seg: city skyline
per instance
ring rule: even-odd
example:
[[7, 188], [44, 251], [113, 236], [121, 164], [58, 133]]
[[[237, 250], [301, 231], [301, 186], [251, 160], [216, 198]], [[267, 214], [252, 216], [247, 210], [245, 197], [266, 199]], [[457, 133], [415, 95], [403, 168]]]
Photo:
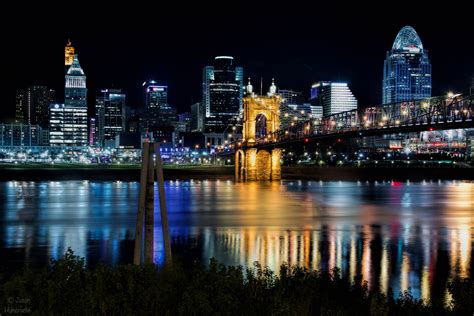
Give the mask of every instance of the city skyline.
[[[232, 55], [244, 69], [244, 78], [252, 77], [255, 84], [263, 77], [264, 87], [268, 87], [272, 77], [276, 78], [279, 88], [300, 91], [308, 98], [311, 84], [321, 80], [341, 81], [348, 82], [360, 106], [380, 104], [384, 58], [399, 30], [406, 25], [411, 25], [416, 29], [430, 53], [430, 59], [433, 66], [433, 95], [438, 95], [453, 89], [457, 90], [468, 87], [473, 66], [469, 50], [456, 49], [454, 43], [461, 43], [470, 30], [466, 20], [460, 19], [455, 23], [439, 25], [435, 18], [423, 18], [415, 13], [389, 17], [373, 17], [361, 19], [345, 15], [332, 19], [322, 15], [317, 19], [309, 17], [301, 19], [288, 17], [287, 29], [280, 26], [272, 30], [269, 17], [262, 17], [265, 31], [256, 32], [253, 27], [245, 24], [229, 25], [225, 31], [208, 29], [213, 23], [205, 21], [193, 28], [189, 28], [198, 17], [165, 18], [156, 22], [160, 40], [150, 41], [147, 35], [134, 26], [111, 28], [97, 22], [98, 17], [92, 15], [90, 26], [81, 28], [72, 24], [58, 30], [53, 22], [47, 22], [34, 29], [20, 28], [5, 37], [11, 48], [7, 53], [8, 64], [5, 68], [9, 80], [1, 97], [4, 108], [0, 119], [14, 118], [15, 90], [30, 85], [45, 85], [58, 91], [58, 99], [62, 99], [61, 85], [64, 66], [64, 48], [69, 38], [81, 59], [81, 64], [88, 76], [89, 106], [90, 111], [94, 99], [104, 87], [121, 88], [127, 94], [128, 104], [133, 108], [143, 105], [140, 86], [143, 81], [152, 78], [170, 87], [169, 102], [181, 112], [190, 111], [190, 104], [201, 101], [201, 68], [211, 63], [214, 57], [220, 55]], [[36, 47], [35, 58], [36, 62], [26, 63], [27, 47]], [[28, 21], [34, 22], [37, 17], [31, 16]], [[181, 24], [184, 20], [188, 21], [186, 27]]]

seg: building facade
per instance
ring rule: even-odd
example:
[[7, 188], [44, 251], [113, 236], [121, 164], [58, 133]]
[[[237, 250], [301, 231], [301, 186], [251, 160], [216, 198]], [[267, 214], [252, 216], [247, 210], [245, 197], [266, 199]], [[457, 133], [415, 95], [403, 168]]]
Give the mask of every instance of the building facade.
[[50, 130], [49, 135], [49, 142], [50, 146], [61, 146], [65, 145], [64, 136], [64, 104], [55, 103], [50, 105], [50, 121], [49, 125]]
[[17, 123], [6, 124], [0, 123], [0, 146], [42, 146], [48, 144], [43, 142], [42, 128], [38, 125], [25, 124]]
[[49, 122], [49, 104], [55, 102], [55, 90], [49, 89], [45, 86], [30, 86], [25, 89], [20, 89], [16, 90], [16, 105], [15, 118], [17, 123], [35, 125], [39, 125], [46, 129]]
[[96, 119], [95, 117], [91, 117], [89, 121], [89, 137], [88, 142], [89, 146], [93, 146], [98, 143], [97, 138], [97, 134], [96, 130], [97, 128], [96, 123]]
[[243, 67], [235, 67], [233, 57], [229, 56], [218, 56], [215, 57], [213, 66], [207, 66], [203, 68], [203, 83], [202, 104], [205, 109], [205, 128], [206, 132], [217, 133], [225, 133], [230, 122], [241, 114], [242, 109], [243, 87]]
[[95, 119], [97, 144], [100, 146], [104, 145], [104, 140], [115, 139], [115, 136], [125, 131], [126, 123], [126, 95], [122, 93], [122, 89], [104, 89], [101, 96], [96, 97], [95, 103], [96, 121]]
[[205, 109], [202, 103], [197, 102], [191, 105], [191, 115], [190, 130], [193, 132], [203, 132], [204, 130], [205, 113]]
[[384, 62], [382, 100], [383, 104], [393, 103], [426, 98], [431, 96], [432, 91], [431, 64], [428, 56], [428, 52], [425, 50], [419, 37], [415, 30], [410, 26], [405, 26], [399, 31], [394, 42], [391, 50], [387, 52], [386, 58]]
[[143, 83], [145, 105], [144, 108], [141, 123], [143, 132], [144, 129], [155, 130], [159, 127], [171, 127], [173, 122], [177, 121], [177, 113], [176, 109], [170, 106], [168, 102], [168, 86], [159, 84], [154, 80], [148, 80]]
[[323, 117], [323, 108], [322, 106], [314, 105], [310, 105], [311, 110], [312, 118], [314, 118], [318, 119]]
[[284, 89], [279, 89], [278, 92], [281, 98], [281, 104], [286, 105], [302, 105], [304, 102], [304, 97], [302, 93], [302, 92]]
[[319, 81], [321, 82], [314, 83], [311, 88], [311, 98], [310, 102], [312, 106], [318, 106], [322, 107], [323, 115], [324, 116], [357, 109], [357, 100], [354, 96], [349, 88], [347, 83], [324, 81]]
[[88, 142], [88, 129], [87, 98], [86, 77], [83, 70], [80, 65], [78, 60], [78, 56], [74, 54], [74, 58], [72, 63], [67, 71], [65, 78], [65, 100], [63, 108], [63, 145], [68, 146], [86, 146]]

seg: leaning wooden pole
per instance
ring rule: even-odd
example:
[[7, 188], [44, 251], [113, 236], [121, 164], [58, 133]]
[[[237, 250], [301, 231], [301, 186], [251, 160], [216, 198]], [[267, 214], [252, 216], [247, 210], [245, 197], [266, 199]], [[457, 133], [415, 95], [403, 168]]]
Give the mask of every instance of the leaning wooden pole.
[[142, 162], [140, 180], [140, 186], [138, 206], [137, 214], [136, 231], [135, 238], [134, 261], [134, 265], [141, 265], [142, 249], [143, 235], [144, 213], [145, 202], [146, 186], [147, 178], [149, 163], [149, 149], [150, 147], [148, 141], [143, 144], [142, 158]]
[[154, 174], [153, 149], [150, 145], [148, 164], [147, 181], [147, 185], [145, 203], [145, 260], [145, 264], [153, 264], [154, 242]]
[[154, 149], [156, 157], [155, 158], [155, 166], [158, 185], [159, 200], [160, 208], [161, 219], [165, 253], [165, 261], [167, 265], [171, 265], [172, 261], [171, 245], [170, 238], [169, 229], [165, 196], [164, 185], [163, 167], [161, 158], [160, 147], [160, 143], [155, 143]]

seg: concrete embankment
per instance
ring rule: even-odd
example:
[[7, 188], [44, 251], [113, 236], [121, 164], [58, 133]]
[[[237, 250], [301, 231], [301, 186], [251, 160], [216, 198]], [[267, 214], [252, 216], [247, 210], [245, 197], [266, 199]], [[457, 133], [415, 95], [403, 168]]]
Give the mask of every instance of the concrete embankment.
[[[394, 168], [380, 167], [370, 168], [336, 167], [296, 166], [282, 167], [282, 180], [321, 180], [325, 181], [342, 180], [352, 181], [363, 180], [375, 181], [406, 180], [418, 181], [425, 180], [474, 180], [474, 168]], [[139, 168], [86, 168], [73, 167], [69, 168], [0, 168], [0, 181], [46, 181], [50, 180], [59, 181], [67, 180], [128, 181], [139, 181], [140, 173]], [[178, 179], [211, 180], [219, 179], [224, 180], [233, 180], [234, 174], [234, 166], [224, 167], [204, 167], [170, 168], [164, 168], [164, 177], [168, 180]]]

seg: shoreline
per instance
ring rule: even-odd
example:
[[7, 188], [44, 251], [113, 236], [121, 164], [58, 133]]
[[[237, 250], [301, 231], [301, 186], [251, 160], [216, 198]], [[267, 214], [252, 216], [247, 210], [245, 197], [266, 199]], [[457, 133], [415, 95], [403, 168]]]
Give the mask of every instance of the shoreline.
[[[411, 167], [364, 167], [360, 168], [354, 167], [328, 167], [306, 166], [283, 166], [282, 171], [282, 180], [306, 180], [337, 181], [341, 180], [350, 181], [366, 180], [373, 181], [395, 181], [450, 180], [474, 180], [474, 168], [451, 168], [445, 167], [433, 168]], [[60, 181], [69, 180], [127, 181], [139, 181], [140, 175], [140, 169], [136, 167], [130, 167], [118, 168], [114, 167], [92, 168], [75, 167], [48, 167], [44, 168], [20, 167], [0, 167], [0, 181], [45, 181], [56, 180]], [[197, 166], [182, 168], [164, 168], [164, 180], [184, 180], [188, 179], [199, 180], [234, 180], [234, 166], [214, 167], [203, 167]]]

